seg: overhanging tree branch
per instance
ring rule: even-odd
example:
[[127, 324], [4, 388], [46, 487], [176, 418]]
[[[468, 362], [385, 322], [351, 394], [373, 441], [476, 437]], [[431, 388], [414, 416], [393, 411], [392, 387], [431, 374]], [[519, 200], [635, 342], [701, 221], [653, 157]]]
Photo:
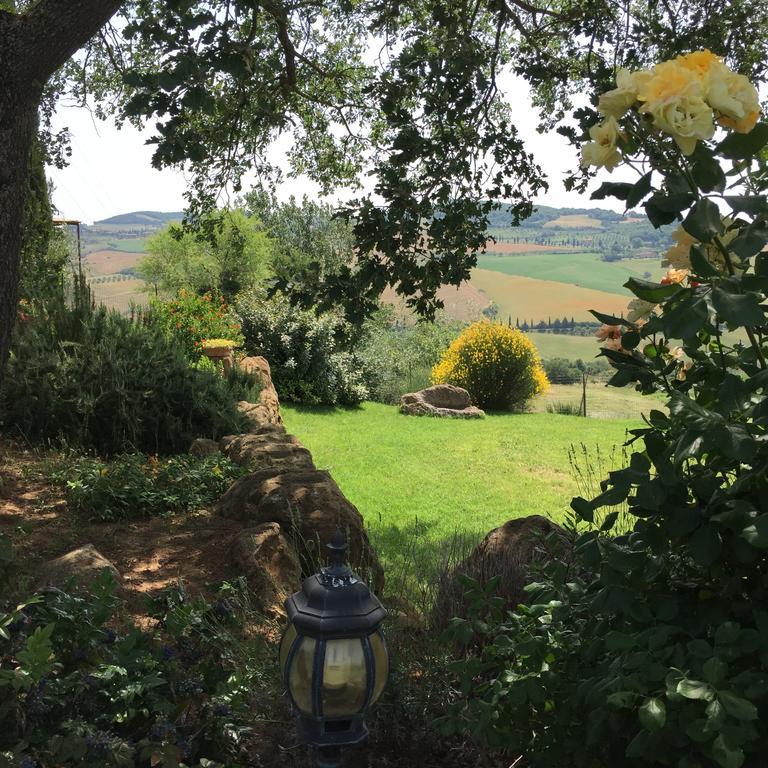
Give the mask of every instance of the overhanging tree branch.
[[123, 0], [41, 0], [19, 16], [18, 33], [20, 58], [17, 65], [18, 75], [26, 81], [40, 86], [95, 34], [123, 5]]

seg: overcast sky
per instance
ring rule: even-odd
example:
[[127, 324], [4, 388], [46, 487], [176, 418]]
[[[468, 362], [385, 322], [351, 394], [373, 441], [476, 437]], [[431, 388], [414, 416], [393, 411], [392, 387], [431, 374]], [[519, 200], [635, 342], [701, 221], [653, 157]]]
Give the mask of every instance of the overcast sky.
[[[184, 208], [185, 177], [181, 172], [173, 170], [156, 171], [151, 166], [152, 146], [144, 144], [152, 131], [139, 132], [127, 124], [120, 131], [110, 122], [97, 121], [87, 110], [76, 108], [61, 108], [56, 119], [56, 127], [69, 127], [72, 138], [72, 156], [69, 166], [62, 170], [48, 169], [55, 186], [53, 200], [61, 215], [89, 223], [121, 213], [138, 210], [176, 211]], [[550, 192], [538, 202], [555, 206], [584, 207], [612, 207], [610, 201], [592, 202], [587, 195], [565, 192], [561, 179], [576, 163], [574, 152], [562, 137], [553, 132], [543, 136], [535, 131], [536, 115], [531, 103], [527, 86], [522, 81], [509, 78], [506, 87], [507, 98], [513, 103], [518, 127], [538, 162], [549, 175]], [[306, 194], [316, 196], [316, 187], [306, 179], [288, 179], [280, 191], [281, 197]], [[612, 176], [616, 181], [620, 179], [618, 170]], [[277, 148], [273, 160], [281, 154]]]

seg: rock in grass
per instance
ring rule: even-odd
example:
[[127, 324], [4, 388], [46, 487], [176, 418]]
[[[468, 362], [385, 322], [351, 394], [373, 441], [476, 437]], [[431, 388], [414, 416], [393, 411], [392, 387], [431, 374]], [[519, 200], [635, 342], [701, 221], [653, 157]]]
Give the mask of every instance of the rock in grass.
[[481, 418], [485, 416], [484, 411], [472, 405], [468, 390], [449, 384], [440, 384], [412, 393], [408, 393], [401, 396], [400, 412], [404, 414], [420, 416], [424, 415], [448, 418]]
[[38, 582], [38, 588], [49, 587], [64, 588], [71, 580], [77, 587], [89, 588], [104, 570], [108, 570], [116, 582], [120, 582], [120, 575], [116, 567], [108, 560], [91, 544], [87, 544], [48, 562], [41, 570]]
[[294, 436], [276, 432], [230, 436], [223, 438], [220, 443], [222, 452], [235, 463], [256, 470], [274, 467], [286, 469], [315, 469], [310, 452]]
[[301, 586], [301, 573], [299, 561], [291, 543], [282, 532], [279, 524], [273, 522], [246, 529], [235, 536], [229, 554], [231, 560], [238, 572], [246, 577], [255, 607], [266, 615], [275, 618], [284, 616], [283, 601]]
[[289, 536], [299, 554], [304, 577], [311, 575], [326, 561], [325, 547], [338, 526], [347, 533], [349, 548], [349, 563], [375, 592], [381, 592], [383, 585], [383, 570], [371, 546], [359, 510], [344, 496], [328, 472], [312, 469], [292, 470], [271, 467], [244, 476], [238, 479], [221, 498], [216, 508], [217, 514], [253, 525], [276, 522], [284, 533]]
[[492, 577], [501, 576], [500, 581], [494, 594], [504, 599], [506, 608], [511, 609], [526, 601], [525, 586], [531, 581], [529, 574], [532, 565], [545, 563], [552, 558], [567, 555], [570, 550], [570, 541], [564, 529], [547, 518], [540, 515], [531, 515], [510, 520], [503, 525], [490, 531], [467, 558], [441, 577], [438, 595], [433, 612], [433, 624], [438, 628], [444, 628], [452, 616], [466, 617], [467, 606], [464, 596], [465, 588], [458, 579], [459, 575], [465, 575], [485, 585]]

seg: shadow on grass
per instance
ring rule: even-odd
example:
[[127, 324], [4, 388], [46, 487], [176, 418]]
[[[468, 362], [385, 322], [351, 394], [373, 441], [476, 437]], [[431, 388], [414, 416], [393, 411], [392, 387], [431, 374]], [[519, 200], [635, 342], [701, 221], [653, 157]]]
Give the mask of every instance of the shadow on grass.
[[379, 555], [385, 570], [385, 599], [405, 600], [425, 616], [429, 615], [437, 597], [441, 581], [445, 575], [468, 556], [487, 531], [458, 529], [448, 536], [435, 537], [432, 531], [437, 523], [423, 521], [416, 518], [410, 523], [400, 526], [390, 524], [369, 528], [368, 533], [373, 547]]
[[309, 405], [286, 401], [285, 405], [290, 406], [291, 410], [301, 414], [323, 415], [332, 415], [342, 413], [349, 413], [362, 412], [362, 404], [353, 406]]

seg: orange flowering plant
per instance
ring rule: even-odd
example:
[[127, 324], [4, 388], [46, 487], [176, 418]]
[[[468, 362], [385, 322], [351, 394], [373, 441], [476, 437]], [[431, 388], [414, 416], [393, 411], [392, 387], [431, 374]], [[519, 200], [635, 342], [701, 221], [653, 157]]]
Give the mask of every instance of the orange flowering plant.
[[570, 526], [574, 547], [542, 568], [529, 589], [529, 604], [502, 616], [480, 588], [470, 620], [454, 619], [453, 640], [481, 636], [476, 651], [458, 665], [465, 694], [440, 723], [446, 731], [466, 730], [523, 757], [532, 768], [587, 768], [591, 766], [676, 766], [680, 768], [735, 768], [763, 765], [768, 747], [768, 570], [768, 180], [768, 124], [759, 121], [760, 108], [754, 86], [709, 51], [696, 51], [642, 72], [619, 71], [616, 87], [598, 99], [603, 121], [588, 131], [582, 162], [610, 169], [625, 163], [640, 172], [636, 183], [604, 183], [594, 198], [617, 197], [630, 209], [642, 204], [654, 226], [679, 223], [665, 257], [668, 273], [659, 283], [631, 278], [625, 286], [635, 295], [624, 316], [599, 313], [601, 352], [616, 370], [609, 384], [666, 394], [666, 408], [650, 408], [643, 424], [631, 431], [629, 465], [608, 475], [595, 499], [573, 498]]
[[201, 358], [205, 340], [226, 341], [233, 347], [242, 346], [243, 340], [239, 322], [223, 298], [210, 293], [198, 294], [182, 289], [173, 300], [154, 300], [151, 305], [151, 316], [184, 350], [190, 360], [196, 361]]

